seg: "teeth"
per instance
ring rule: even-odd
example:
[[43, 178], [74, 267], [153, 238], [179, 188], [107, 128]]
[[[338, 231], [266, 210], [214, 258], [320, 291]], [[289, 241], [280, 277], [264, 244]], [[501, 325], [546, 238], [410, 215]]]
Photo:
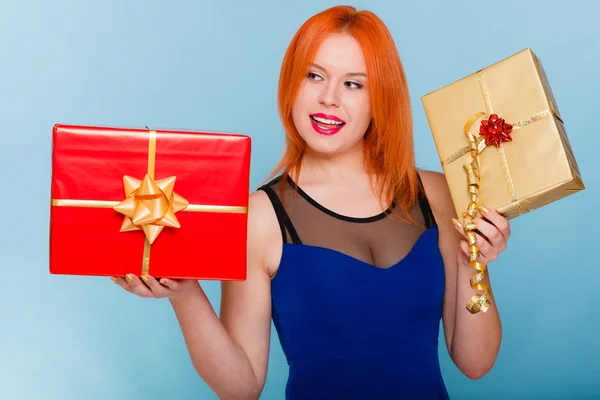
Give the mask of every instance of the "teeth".
[[336, 121], [322, 118], [313, 116], [313, 120], [314, 119], [319, 122], [332, 125], [340, 125], [344, 123], [342, 122]]

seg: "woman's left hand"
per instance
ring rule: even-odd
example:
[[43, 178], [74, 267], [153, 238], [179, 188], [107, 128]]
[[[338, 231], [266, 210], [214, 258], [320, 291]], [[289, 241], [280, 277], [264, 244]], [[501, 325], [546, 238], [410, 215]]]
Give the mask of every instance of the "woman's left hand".
[[[510, 236], [510, 225], [508, 220], [493, 210], [480, 206], [480, 211], [484, 218], [476, 217], [473, 221], [477, 226], [475, 231], [477, 240], [475, 244], [479, 249], [480, 255], [476, 262], [486, 265], [497, 259], [498, 255], [506, 249], [508, 239]], [[453, 221], [456, 228], [462, 235], [465, 239], [461, 240], [460, 246], [466, 258], [460, 257], [468, 265], [470, 256], [469, 247], [463, 227], [461, 222], [453, 218]]]

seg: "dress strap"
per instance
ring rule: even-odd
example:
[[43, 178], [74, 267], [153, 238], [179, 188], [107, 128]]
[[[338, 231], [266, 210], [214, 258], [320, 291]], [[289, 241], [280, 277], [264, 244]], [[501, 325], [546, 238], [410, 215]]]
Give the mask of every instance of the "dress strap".
[[296, 244], [300, 244], [302, 243], [281, 201], [279, 197], [275, 192], [272, 187], [267, 184], [258, 188], [258, 190], [263, 190], [268, 196], [271, 202], [277, 217], [278, 221], [281, 231], [283, 243], [287, 243], [287, 233], [289, 233], [292, 243]]
[[432, 211], [424, 189], [420, 175], [417, 173], [420, 188], [419, 193], [419, 205], [424, 217], [426, 229], [428, 229], [432, 226], [436, 224], [435, 218]]

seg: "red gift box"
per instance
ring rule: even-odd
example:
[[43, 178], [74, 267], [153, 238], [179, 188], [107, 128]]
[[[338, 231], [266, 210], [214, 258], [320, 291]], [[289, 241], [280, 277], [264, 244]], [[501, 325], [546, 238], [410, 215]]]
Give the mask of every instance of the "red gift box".
[[225, 133], [76, 126], [58, 124], [53, 130], [52, 172], [50, 222], [50, 274], [109, 276], [123, 276], [128, 273], [183, 279], [245, 280], [246, 276], [246, 246], [251, 140], [245, 135]]

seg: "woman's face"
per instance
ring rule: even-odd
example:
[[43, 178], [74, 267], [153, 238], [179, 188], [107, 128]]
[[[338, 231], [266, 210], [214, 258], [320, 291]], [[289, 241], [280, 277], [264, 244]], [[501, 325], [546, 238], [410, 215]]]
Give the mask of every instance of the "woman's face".
[[360, 144], [371, 120], [371, 111], [364, 55], [358, 42], [351, 35], [337, 34], [328, 37], [322, 44], [317, 53], [313, 64], [300, 87], [293, 106], [292, 115], [297, 130], [312, 151], [326, 155], [335, 155], [349, 150]]

